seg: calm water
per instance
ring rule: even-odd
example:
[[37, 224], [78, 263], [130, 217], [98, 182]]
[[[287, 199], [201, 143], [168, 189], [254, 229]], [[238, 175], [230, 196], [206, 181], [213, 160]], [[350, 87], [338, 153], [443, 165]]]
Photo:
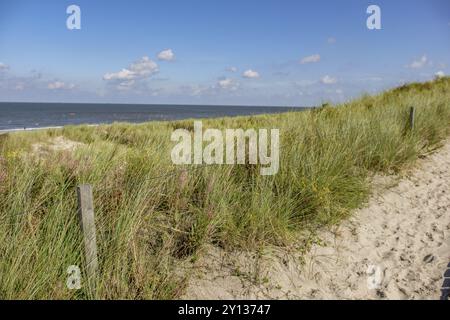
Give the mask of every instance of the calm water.
[[294, 108], [280, 107], [261, 107], [239, 106], [204, 106], [160, 105], [104, 104], [75, 104], [53, 103], [0, 103], [0, 130], [5, 130], [61, 126], [72, 124], [94, 124], [111, 123], [117, 121], [131, 122], [136, 123], [155, 120], [176, 120], [190, 118], [204, 118], [228, 116], [249, 115], [268, 113], [277, 113], [291, 110]]

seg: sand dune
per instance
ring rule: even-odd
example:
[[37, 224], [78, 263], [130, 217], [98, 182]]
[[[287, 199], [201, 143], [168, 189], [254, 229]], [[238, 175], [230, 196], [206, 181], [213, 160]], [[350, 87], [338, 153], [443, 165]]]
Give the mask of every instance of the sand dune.
[[[421, 160], [401, 177], [387, 177], [375, 179], [375, 191], [366, 207], [359, 210], [352, 217], [333, 230], [321, 233], [322, 245], [315, 244], [306, 256], [274, 249], [264, 253], [262, 258], [256, 259], [253, 253], [225, 253], [213, 248], [198, 264], [199, 275], [189, 285], [185, 298], [202, 299], [244, 299], [248, 298], [297, 299], [439, 299], [446, 290], [442, 290], [444, 283], [443, 275], [450, 266], [450, 140], [439, 151]], [[445, 275], [450, 278], [450, 269]]]

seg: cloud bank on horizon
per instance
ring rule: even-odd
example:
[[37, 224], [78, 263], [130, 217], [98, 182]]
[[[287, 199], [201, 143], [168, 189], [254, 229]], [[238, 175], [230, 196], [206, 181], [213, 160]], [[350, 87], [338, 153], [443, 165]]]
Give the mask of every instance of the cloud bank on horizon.
[[423, 81], [449, 74], [450, 40], [450, 3], [446, 0], [433, 0], [414, 3], [405, 0], [393, 1], [382, 0], [375, 3], [381, 10], [381, 30], [370, 30], [366, 25], [368, 3], [361, 1], [304, 1], [286, 0], [281, 3], [275, 0], [215, 1], [197, 0], [193, 2], [178, 1], [168, 4], [137, 0], [116, 2], [79, 0], [72, 1], [81, 9], [79, 29], [66, 27], [66, 8], [69, 4], [58, 1], [5, 0], [0, 3], [0, 101], [30, 101], [144, 103], [172, 103], [307, 106], [327, 101], [340, 102], [366, 92], [371, 93], [410, 81]]

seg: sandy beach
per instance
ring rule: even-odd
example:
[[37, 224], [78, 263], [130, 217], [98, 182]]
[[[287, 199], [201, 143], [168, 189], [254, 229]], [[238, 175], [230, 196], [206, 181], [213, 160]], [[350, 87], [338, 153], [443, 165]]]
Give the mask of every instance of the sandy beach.
[[55, 126], [51, 127], [44, 127], [32, 128], [14, 129], [0, 130], [0, 135], [3, 134], [18, 132], [35, 131], [42, 130], [55, 129], [59, 129], [64, 128], [61, 126]]
[[185, 298], [194, 299], [439, 299], [445, 292], [443, 275], [449, 276], [450, 260], [450, 141], [446, 141], [441, 149], [421, 159], [400, 177], [377, 177], [374, 181], [374, 192], [366, 206], [355, 212], [353, 216], [339, 226], [320, 234], [321, 244], [314, 244], [306, 257], [274, 248], [263, 253], [262, 258], [256, 259], [254, 253], [227, 253], [213, 248], [196, 266], [199, 271], [197, 277], [190, 282]]

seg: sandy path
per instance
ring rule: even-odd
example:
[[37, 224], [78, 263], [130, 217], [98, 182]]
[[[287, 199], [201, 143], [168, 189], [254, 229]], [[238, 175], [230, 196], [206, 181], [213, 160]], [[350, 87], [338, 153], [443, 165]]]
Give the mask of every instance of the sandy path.
[[[444, 271], [450, 267], [450, 140], [442, 149], [426, 158], [418, 161], [418, 165], [402, 179], [398, 179], [394, 186], [374, 194], [366, 207], [355, 212], [354, 216], [332, 231], [321, 234], [324, 244], [314, 245], [302, 262], [300, 256], [276, 250], [264, 253], [263, 258], [255, 259], [252, 253], [227, 254], [213, 248], [208, 255], [199, 262], [199, 276], [193, 279], [188, 287], [185, 298], [200, 299], [281, 298], [296, 299], [440, 299]], [[446, 275], [450, 277], [450, 269]]]

